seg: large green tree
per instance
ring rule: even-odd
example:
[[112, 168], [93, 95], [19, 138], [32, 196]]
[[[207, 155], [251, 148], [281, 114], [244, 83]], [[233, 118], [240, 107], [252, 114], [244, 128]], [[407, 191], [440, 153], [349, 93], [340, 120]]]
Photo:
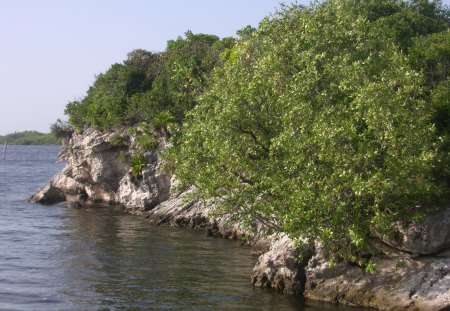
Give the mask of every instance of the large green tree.
[[[330, 251], [346, 256], [365, 247], [373, 230], [387, 234], [391, 220], [409, 220], [428, 213], [448, 195], [448, 187], [439, 174], [448, 171], [448, 131], [440, 130], [436, 120], [445, 119], [446, 107], [440, 113], [435, 106], [445, 106], [442, 101], [448, 101], [448, 82], [434, 62], [446, 63], [445, 53], [434, 52], [434, 45], [443, 46], [441, 40], [448, 37], [448, 15], [438, 2], [381, 0], [373, 1], [347, 0], [331, 0], [308, 7], [290, 7], [262, 21], [258, 29], [245, 36], [230, 53], [225, 66], [215, 72], [212, 85], [200, 98], [185, 124], [181, 143], [169, 151], [168, 157], [175, 172], [185, 184], [195, 184], [203, 198], [215, 198], [217, 205], [222, 211], [250, 221], [258, 219], [277, 229], [288, 233], [293, 237], [319, 238]], [[408, 58], [410, 49], [430, 55], [431, 60]], [[436, 74], [445, 85], [435, 92]], [[434, 106], [430, 94], [434, 94]]]

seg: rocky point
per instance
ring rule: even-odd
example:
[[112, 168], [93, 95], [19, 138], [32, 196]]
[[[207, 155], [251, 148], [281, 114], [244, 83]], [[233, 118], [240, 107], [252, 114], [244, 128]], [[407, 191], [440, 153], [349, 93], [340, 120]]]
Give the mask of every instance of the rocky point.
[[376, 271], [368, 272], [358, 265], [341, 261], [332, 264], [327, 260], [320, 243], [295, 243], [283, 233], [267, 236], [263, 234], [264, 225], [257, 223], [249, 229], [225, 216], [215, 216], [212, 204], [193, 200], [189, 194], [196, 190], [191, 187], [181, 191], [177, 190], [177, 179], [173, 176], [169, 176], [161, 169], [162, 161], [158, 153], [164, 149], [163, 145], [144, 154], [148, 161], [140, 176], [133, 176], [127, 163], [121, 159], [121, 154], [129, 152], [129, 143], [118, 144], [113, 142], [114, 133], [102, 133], [87, 128], [83, 133], [73, 135], [62, 148], [59, 159], [67, 161], [66, 167], [32, 197], [32, 201], [43, 204], [67, 201], [69, 206], [80, 207], [88, 205], [122, 205], [128, 212], [143, 216], [153, 223], [204, 229], [209, 233], [249, 241], [261, 255], [251, 273], [251, 279], [254, 285], [292, 294], [303, 295], [307, 298], [350, 305], [371, 307], [383, 310], [450, 310], [450, 208], [443, 209], [422, 222], [407, 225], [399, 223], [395, 224], [395, 234], [391, 237], [379, 237], [374, 240], [374, 245], [379, 253], [376, 257]]

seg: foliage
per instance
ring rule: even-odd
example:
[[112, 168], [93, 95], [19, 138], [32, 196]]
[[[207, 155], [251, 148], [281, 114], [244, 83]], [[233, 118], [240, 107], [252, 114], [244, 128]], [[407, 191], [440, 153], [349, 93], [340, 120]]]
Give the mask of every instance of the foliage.
[[15, 145], [45, 145], [58, 144], [59, 140], [54, 134], [50, 133], [48, 134], [35, 131], [24, 131], [22, 132], [17, 132], [5, 135], [6, 136], [0, 136], [0, 142], [5, 142], [5, 140], [8, 144]]
[[425, 78], [424, 90], [428, 96], [427, 100], [431, 105], [435, 127], [436, 127], [436, 134], [440, 137], [441, 141], [438, 154], [439, 160], [442, 164], [436, 167], [436, 174], [442, 181], [446, 181], [448, 187], [450, 187], [450, 31], [446, 30], [424, 37], [415, 38], [413, 47], [410, 49], [410, 65], [417, 70], [422, 72]]
[[154, 79], [158, 74], [160, 70], [160, 54], [151, 52], [141, 49], [137, 49], [128, 53], [127, 58], [124, 62], [124, 65], [131, 68], [135, 71], [145, 75], [149, 81], [150, 85]]
[[414, 39], [414, 43], [410, 51], [409, 60], [412, 67], [419, 71], [422, 70], [423, 72], [428, 86], [433, 88], [443, 81], [449, 78], [450, 74], [450, 32], [447, 30], [424, 37], [419, 37]]
[[[203, 198], [215, 198], [221, 209], [243, 220], [259, 219], [295, 237], [300, 235], [320, 239], [329, 251], [346, 257], [365, 248], [374, 229], [387, 235], [391, 221], [402, 219], [407, 221], [428, 213], [443, 199], [448, 197], [448, 186], [443, 182], [439, 172], [449, 171], [448, 150], [448, 132], [441, 131], [436, 121], [448, 122], [448, 81], [435, 88], [434, 72], [440, 68], [427, 65], [445, 62], [445, 43], [439, 38], [446, 37], [448, 24], [443, 9], [438, 2], [379, 0], [331, 0], [308, 7], [287, 7], [271, 18], [264, 19], [260, 26], [230, 51], [224, 67], [215, 71], [210, 88], [200, 95], [198, 104], [185, 120], [181, 142], [166, 154], [171, 167], [184, 183], [196, 185]], [[430, 59], [416, 58], [420, 49]]]
[[140, 150], [147, 150], [155, 148], [158, 145], [159, 141], [158, 137], [157, 137], [152, 133], [148, 132], [144, 132], [144, 133], [136, 137], [136, 147]]
[[110, 139], [110, 144], [113, 146], [118, 147], [122, 147], [127, 145], [127, 137], [120, 132], [117, 132], [113, 134]]
[[374, 257], [370, 258], [365, 267], [366, 274], [367, 273], [374, 274], [376, 271], [376, 264], [373, 258]]
[[255, 28], [249, 25], [248, 25], [244, 27], [236, 32], [236, 33], [241, 39], [245, 39], [250, 37], [252, 33], [256, 30]]
[[126, 126], [134, 126], [142, 122], [169, 122], [160, 118], [171, 115], [170, 122], [181, 124], [186, 111], [192, 109], [196, 103], [196, 97], [204, 91], [208, 81], [208, 74], [217, 66], [221, 65], [221, 53], [232, 46], [235, 40], [231, 38], [225, 38], [221, 40], [216, 36], [203, 34], [194, 34], [188, 30], [184, 39], [182, 36], [168, 42], [166, 50], [160, 54], [138, 49], [130, 52], [123, 64], [113, 64], [107, 72], [99, 75], [83, 99], [70, 102], [66, 107], [65, 113], [69, 116], [69, 123], [80, 132], [86, 125], [103, 131]]
[[369, 3], [370, 8], [368, 16], [374, 19], [383, 32], [387, 32], [390, 36], [394, 38], [399, 47], [402, 51], [407, 53], [413, 44], [415, 38], [447, 30], [450, 16], [449, 11], [444, 9], [440, 1], [417, 0], [403, 1], [391, 1], [381, 0], [383, 1], [370, 0]]
[[155, 128], [167, 127], [169, 124], [174, 122], [175, 120], [174, 116], [168, 111], [162, 111], [156, 115], [152, 123]]
[[131, 172], [132, 176], [137, 177], [141, 176], [142, 175], [142, 171], [145, 167], [147, 164], [147, 160], [143, 154], [138, 154], [134, 156], [131, 161]]
[[80, 101], [75, 101], [68, 104], [65, 111], [69, 116], [69, 122], [73, 125], [78, 128], [85, 125], [101, 130], [105, 130], [124, 125], [125, 117], [127, 110], [128, 99], [136, 93], [141, 92], [146, 90], [146, 85], [143, 84], [144, 78], [143, 74], [134, 70], [130, 67], [120, 64], [113, 64], [106, 73], [98, 75], [96, 81], [89, 89], [85, 98]]
[[50, 126], [50, 131], [53, 135], [59, 139], [63, 139], [72, 137], [73, 130], [71, 126], [66, 122], [63, 121], [59, 119], [57, 119], [57, 121]]
[[133, 152], [143, 153], [147, 150], [153, 149], [157, 147], [160, 141], [160, 137], [157, 136], [149, 125], [149, 124], [145, 122], [141, 122], [135, 126], [128, 129], [127, 133], [129, 136], [134, 138], [130, 148]]

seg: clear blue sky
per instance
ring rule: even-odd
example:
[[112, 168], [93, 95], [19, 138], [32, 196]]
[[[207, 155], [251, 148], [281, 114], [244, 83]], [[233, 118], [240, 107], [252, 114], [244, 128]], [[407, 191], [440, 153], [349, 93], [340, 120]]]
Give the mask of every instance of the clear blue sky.
[[[288, 3], [292, 0], [36, 0], [0, 0], [0, 135], [18, 131], [28, 130], [49, 131], [49, 125], [59, 118], [65, 118], [63, 112], [67, 102], [84, 96], [87, 89], [98, 73], [103, 72], [113, 63], [123, 61], [129, 51], [139, 48], [155, 51], [163, 51], [167, 40], [175, 38], [190, 29], [195, 33], [211, 33], [222, 37], [235, 35], [235, 31], [247, 25], [257, 26], [260, 20], [276, 9], [280, 2]], [[305, 4], [310, 0], [302, 0], [297, 2]]]

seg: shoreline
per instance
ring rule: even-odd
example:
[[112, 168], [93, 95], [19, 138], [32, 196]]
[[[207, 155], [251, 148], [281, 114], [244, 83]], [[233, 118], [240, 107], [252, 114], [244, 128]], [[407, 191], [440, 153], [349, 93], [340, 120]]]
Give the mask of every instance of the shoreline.
[[[440, 257], [433, 255], [416, 256], [413, 252], [409, 252], [383, 242], [379, 246], [381, 260], [376, 273], [370, 274], [357, 265], [344, 262], [331, 263], [326, 260], [325, 254], [319, 243], [311, 243], [307, 246], [297, 247], [286, 235], [263, 237], [263, 225], [255, 222], [250, 231], [245, 229], [241, 223], [230, 221], [226, 216], [214, 217], [210, 205], [187, 199], [193, 188], [175, 192], [177, 181], [163, 172], [158, 154], [165, 146], [147, 153], [148, 164], [143, 170], [141, 176], [137, 177], [130, 174], [130, 167], [118, 160], [120, 152], [129, 150], [129, 145], [114, 145], [110, 142], [115, 133], [100, 133], [93, 130], [86, 130], [83, 135], [75, 134], [63, 148], [58, 158], [68, 160], [65, 168], [52, 179], [49, 184], [38, 191], [31, 200], [38, 203], [45, 204], [68, 200], [69, 206], [78, 207], [93, 204], [117, 204], [123, 206], [128, 213], [142, 216], [152, 223], [159, 225], [167, 225], [188, 227], [205, 230], [209, 234], [247, 241], [261, 254], [251, 274], [251, 282], [256, 286], [290, 294], [301, 295], [308, 299], [364, 307], [370, 307], [382, 310], [443, 310], [450, 306], [450, 253], [446, 243], [447, 236], [442, 237], [444, 246], [438, 245], [433, 250], [444, 247], [444, 251], [439, 251]], [[450, 209], [439, 216], [445, 231], [446, 221], [450, 221]]]

